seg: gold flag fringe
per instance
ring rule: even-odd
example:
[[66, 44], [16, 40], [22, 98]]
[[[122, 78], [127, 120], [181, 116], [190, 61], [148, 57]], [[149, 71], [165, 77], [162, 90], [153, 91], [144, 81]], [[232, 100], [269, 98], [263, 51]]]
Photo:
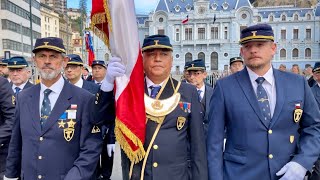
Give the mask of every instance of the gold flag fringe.
[[[120, 146], [126, 154], [130, 160], [130, 161], [135, 163], [135, 164], [139, 162], [143, 159], [145, 155], [145, 151], [141, 140], [134, 134], [117, 118], [116, 117], [115, 126], [115, 132], [116, 138], [120, 145]], [[124, 135], [132, 141], [133, 143], [134, 144], [140, 148], [135, 151], [133, 151], [128, 143], [125, 138]]]

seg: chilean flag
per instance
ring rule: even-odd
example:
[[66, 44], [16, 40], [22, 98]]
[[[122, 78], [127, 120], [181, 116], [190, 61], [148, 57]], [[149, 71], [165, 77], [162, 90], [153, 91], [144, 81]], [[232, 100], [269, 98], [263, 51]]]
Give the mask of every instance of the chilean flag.
[[189, 21], [188, 14], [184, 20], [182, 20], [182, 24], [185, 24]]
[[125, 75], [121, 77], [117, 77], [115, 81], [116, 85], [115, 95], [116, 105], [115, 136], [121, 147], [132, 162], [137, 163], [143, 159], [145, 154], [145, 151], [143, 146], [145, 138], [146, 116], [144, 101], [144, 74], [141, 51], [139, 42], [138, 29], [136, 21], [134, 1], [132, 0], [92, 0], [91, 24], [100, 31], [99, 34], [104, 34], [104, 43], [109, 44], [109, 48], [112, 55], [122, 58], [122, 62], [126, 67]]
[[93, 45], [91, 33], [90, 35], [90, 32], [86, 31], [85, 34], [85, 39], [86, 49], [88, 53], [88, 62], [89, 66], [91, 66], [93, 61], [94, 61], [95, 58]]

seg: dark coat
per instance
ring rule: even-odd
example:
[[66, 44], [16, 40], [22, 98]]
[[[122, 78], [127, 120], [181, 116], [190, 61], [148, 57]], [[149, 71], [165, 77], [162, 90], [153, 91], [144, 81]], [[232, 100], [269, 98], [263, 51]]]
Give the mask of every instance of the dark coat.
[[[49, 180], [66, 179], [91, 180], [98, 161], [101, 150], [102, 138], [101, 133], [93, 133], [92, 117], [91, 110], [94, 98], [90, 93], [65, 81], [63, 88], [51, 113], [43, 127], [41, 129], [39, 110], [40, 84], [36, 85], [25, 90], [18, 94], [18, 98], [16, 116], [12, 137], [10, 143], [6, 169], [6, 177], [12, 178], [17, 177], [21, 177], [21, 179], [37, 179], [41, 176]], [[77, 105], [76, 110], [76, 119], [72, 119], [76, 123], [73, 128], [72, 139], [67, 141], [66, 136], [69, 131], [71, 118], [61, 119], [64, 113], [69, 113], [72, 105]], [[67, 122], [62, 128], [60, 123], [64, 121]]]
[[100, 86], [90, 81], [83, 80], [83, 84], [82, 88], [88, 91], [93, 94], [96, 94], [99, 90], [100, 88], [98, 87]]
[[12, 129], [14, 122], [14, 118], [15, 108], [13, 100], [13, 93], [10, 85], [6, 78], [0, 77], [0, 129], [0, 172], [2, 172], [5, 170], [7, 153], [8, 153], [9, 142], [11, 137]]
[[[210, 120], [207, 139], [208, 166], [209, 172], [209, 180], [233, 180], [244, 179], [275, 180], [280, 178], [276, 174], [287, 162], [293, 161], [298, 163], [308, 170], [311, 170], [314, 163], [318, 158], [320, 151], [319, 131], [320, 125], [319, 119], [320, 113], [310, 88], [303, 76], [293, 74], [273, 69], [273, 74], [275, 79], [276, 93], [276, 103], [274, 113], [270, 123], [266, 123], [264, 119], [248, 74], [247, 67], [242, 70], [218, 81], [216, 85], [212, 96], [209, 117]], [[294, 112], [297, 108], [298, 103], [303, 111], [301, 119], [298, 123], [294, 122]], [[226, 139], [225, 150], [223, 151], [224, 128], [227, 132]]]

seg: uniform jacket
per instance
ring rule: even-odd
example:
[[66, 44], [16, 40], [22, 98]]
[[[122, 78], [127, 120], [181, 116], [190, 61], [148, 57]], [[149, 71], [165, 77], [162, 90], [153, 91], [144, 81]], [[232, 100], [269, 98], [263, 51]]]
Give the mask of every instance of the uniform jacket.
[[13, 93], [10, 85], [6, 78], [0, 77], [0, 129], [0, 172], [3, 172], [5, 169], [5, 164], [8, 151], [8, 148], [13, 126], [14, 120], [15, 107], [12, 99]]
[[313, 88], [311, 88], [313, 93], [318, 105], [318, 106], [320, 110], [320, 88], [316, 82], [312, 87]]
[[208, 126], [209, 124], [209, 120], [208, 115], [209, 117], [210, 103], [211, 97], [213, 93], [213, 88], [210, 86], [206, 85], [205, 90], [204, 96], [203, 100], [205, 101], [205, 112], [203, 122], [205, 137], [207, 136]]
[[[304, 77], [273, 69], [276, 88], [276, 103], [275, 110], [270, 125], [266, 125], [255, 94], [250, 81], [246, 67], [243, 70], [218, 81], [211, 100], [211, 110], [209, 114], [210, 121], [207, 141], [207, 145], [209, 176], [209, 180], [233, 180], [244, 179], [253, 180], [257, 179], [262, 180], [274, 180], [280, 178], [275, 175], [285, 164], [292, 160], [300, 164], [308, 170], [311, 170], [314, 163], [317, 159], [320, 151], [319, 127], [320, 114], [314, 98], [310, 89]], [[298, 123], [294, 123], [294, 112], [298, 103], [303, 111], [301, 119]], [[225, 151], [223, 152], [224, 127], [226, 127], [227, 137]]]
[[[88, 92], [65, 81], [64, 86], [51, 113], [42, 129], [40, 123], [39, 106], [40, 84], [36, 85], [25, 90], [18, 94], [19, 100], [16, 105], [17, 109], [15, 123], [13, 130], [13, 135], [10, 142], [9, 153], [7, 160], [6, 177], [12, 178], [17, 177], [27, 180], [42, 178], [50, 180], [66, 179], [69, 180], [87, 180], [91, 179], [94, 171], [101, 151], [102, 137], [100, 133], [92, 133], [93, 126], [91, 121], [93, 121], [90, 108], [93, 104], [94, 96]], [[76, 110], [76, 119], [72, 119], [77, 123], [74, 126], [74, 131], [72, 139], [68, 142], [65, 137], [66, 135], [65, 130], [70, 127], [68, 123], [72, 117], [63, 118], [63, 114], [68, 110], [71, 110], [71, 105], [77, 105]], [[59, 123], [63, 121], [67, 123], [61, 127]]]
[[90, 81], [83, 80], [83, 84], [82, 88], [88, 91], [93, 94], [96, 94], [99, 90], [99, 85], [96, 84]]
[[[198, 99], [198, 95], [195, 87], [188, 84], [182, 83], [178, 91], [181, 95], [180, 103], [191, 103], [190, 114], [187, 109], [182, 109], [179, 104], [170, 114], [168, 114], [165, 118], [157, 136], [156, 137], [154, 142], [151, 146], [151, 150], [148, 156], [144, 176], [144, 180], [191, 180], [207, 180], [207, 169], [205, 143], [204, 137], [203, 126], [201, 119], [200, 108], [200, 103]], [[155, 131], [157, 123], [148, 119], [146, 127], [146, 135], [144, 148], [146, 150]], [[165, 99], [171, 97], [173, 94], [173, 88], [169, 79], [159, 99]], [[139, 164], [135, 165], [133, 169], [132, 180], [140, 180], [140, 176], [142, 167], [142, 160]], [[178, 117], [187, 119], [181, 131], [177, 129], [177, 121]], [[174, 84], [176, 88], [178, 82], [173, 79]], [[144, 92], [148, 94], [147, 87], [146, 87]]]

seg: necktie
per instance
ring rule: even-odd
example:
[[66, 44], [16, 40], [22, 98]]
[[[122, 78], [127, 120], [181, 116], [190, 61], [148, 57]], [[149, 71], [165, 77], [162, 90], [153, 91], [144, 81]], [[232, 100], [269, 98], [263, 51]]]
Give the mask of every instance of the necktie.
[[258, 103], [260, 107], [262, 113], [265, 121], [270, 122], [271, 118], [271, 113], [270, 109], [268, 96], [267, 93], [263, 87], [262, 84], [265, 80], [263, 77], [260, 77], [255, 80], [257, 83], [258, 84], [257, 89], [257, 95]]
[[156, 98], [156, 97], [158, 93], [161, 88], [161, 86], [153, 86], [155, 85], [148, 87], [151, 88], [151, 92], [150, 97], [152, 98]]
[[21, 89], [19, 87], [15, 87], [15, 95], [17, 95], [20, 91]]
[[53, 90], [47, 89], [44, 92], [44, 97], [41, 108], [41, 115], [40, 119], [41, 127], [43, 127], [43, 126], [50, 115], [51, 111], [51, 106], [50, 101], [48, 97], [49, 95], [52, 91]]
[[201, 94], [202, 90], [197, 90], [198, 94], [198, 99], [200, 103], [202, 99]]

